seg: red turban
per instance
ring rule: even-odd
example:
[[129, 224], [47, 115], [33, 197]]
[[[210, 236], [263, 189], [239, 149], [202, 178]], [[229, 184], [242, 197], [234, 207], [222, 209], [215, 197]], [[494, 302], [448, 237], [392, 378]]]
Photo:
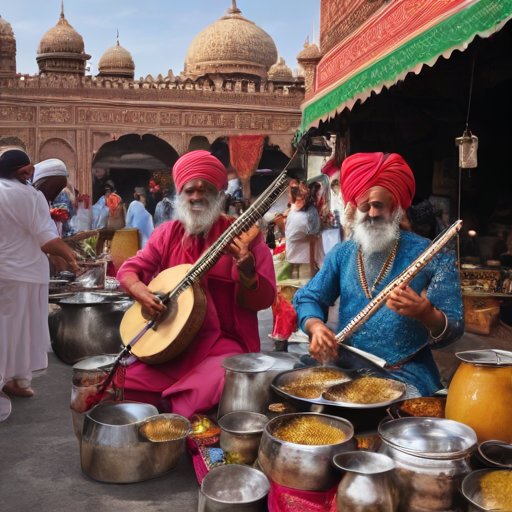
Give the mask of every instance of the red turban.
[[380, 186], [389, 190], [394, 199], [393, 209], [400, 205], [405, 210], [410, 206], [415, 192], [415, 181], [412, 171], [402, 157], [397, 154], [385, 154], [379, 153], [357, 153], [345, 159], [341, 168], [340, 182], [344, 204], [352, 203], [356, 206], [356, 199], [373, 187]]
[[227, 187], [227, 170], [221, 162], [207, 151], [201, 150], [196, 150], [185, 154], [177, 160], [173, 168], [173, 176], [176, 187], [178, 193], [180, 193], [187, 182], [196, 179], [202, 179], [211, 183], [217, 187], [220, 191]]

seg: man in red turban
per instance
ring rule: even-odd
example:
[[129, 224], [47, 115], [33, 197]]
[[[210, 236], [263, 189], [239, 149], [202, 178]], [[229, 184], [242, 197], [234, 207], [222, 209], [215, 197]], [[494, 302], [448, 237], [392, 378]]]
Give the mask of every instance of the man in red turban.
[[[224, 382], [224, 371], [220, 363], [231, 355], [260, 351], [260, 345], [256, 312], [272, 305], [276, 292], [275, 276], [271, 254], [257, 227], [235, 239], [229, 250], [208, 273], [201, 283], [207, 298], [207, 313], [201, 329], [191, 344], [176, 358], [164, 364], [150, 366], [138, 361], [128, 367], [125, 385], [125, 399], [155, 404], [161, 411], [177, 413], [189, 418], [194, 413], [208, 411], [219, 402]], [[231, 220], [223, 214], [228, 171], [219, 160], [206, 151], [193, 151], [182, 156], [173, 167], [173, 175], [176, 186], [175, 220], [164, 223], [153, 232], [144, 249], [123, 264], [117, 276], [125, 289], [152, 314], [159, 314], [165, 309], [159, 300], [146, 286], [158, 272], [183, 264], [194, 264], [199, 258], [230, 226]]]
[[[340, 298], [337, 332], [341, 331], [380, 292], [406, 269], [431, 242], [409, 231], [401, 231], [400, 224], [405, 211], [410, 205], [414, 196], [415, 184], [413, 173], [402, 157], [396, 154], [363, 153], [350, 156], [342, 164], [340, 179], [343, 199], [346, 207], [344, 227], [349, 234], [348, 240], [336, 246], [327, 256], [321, 271], [295, 295], [294, 304], [298, 314], [300, 327], [311, 337], [310, 354], [323, 363], [339, 356], [335, 334], [325, 323], [329, 308]], [[441, 388], [439, 373], [431, 352], [431, 346], [444, 346], [458, 338], [464, 329], [459, 278], [454, 254], [446, 253], [437, 257], [407, 285], [392, 293], [387, 302], [387, 308], [382, 308], [369, 318], [360, 329], [350, 336], [346, 343], [384, 359], [391, 376], [412, 385], [425, 397]]]

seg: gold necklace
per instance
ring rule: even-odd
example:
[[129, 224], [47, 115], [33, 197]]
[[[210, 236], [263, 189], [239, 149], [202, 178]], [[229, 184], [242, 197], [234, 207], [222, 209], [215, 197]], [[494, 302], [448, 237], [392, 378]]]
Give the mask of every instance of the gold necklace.
[[359, 279], [364, 292], [366, 297], [370, 300], [372, 299], [372, 292], [375, 292], [377, 287], [384, 278], [388, 273], [392, 266], [396, 255], [399, 243], [399, 239], [395, 245], [383, 266], [378, 276], [373, 285], [371, 292], [368, 284], [364, 268], [363, 259], [362, 254], [361, 247], [359, 247], [358, 256], [358, 269]]

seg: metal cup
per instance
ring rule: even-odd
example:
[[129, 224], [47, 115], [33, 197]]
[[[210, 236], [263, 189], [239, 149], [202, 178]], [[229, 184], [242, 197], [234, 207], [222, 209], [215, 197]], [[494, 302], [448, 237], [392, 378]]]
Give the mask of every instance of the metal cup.
[[265, 415], [247, 411], [238, 411], [227, 414], [219, 420], [219, 425], [221, 430], [220, 439], [220, 446], [227, 453], [238, 456], [238, 461], [242, 464], [252, 465], [258, 457], [258, 452], [263, 431], [269, 420]]

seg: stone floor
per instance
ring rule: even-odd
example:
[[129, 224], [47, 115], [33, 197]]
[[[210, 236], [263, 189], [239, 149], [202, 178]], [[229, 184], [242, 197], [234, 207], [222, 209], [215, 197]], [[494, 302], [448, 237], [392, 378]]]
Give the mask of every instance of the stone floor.
[[[197, 510], [198, 487], [191, 461], [187, 453], [183, 456], [176, 471], [149, 482], [127, 485], [111, 485], [95, 482], [83, 475], [80, 468], [78, 444], [73, 432], [69, 410], [71, 369], [50, 353], [50, 364], [46, 374], [34, 380], [35, 397], [28, 399], [13, 399], [13, 411], [10, 417], [0, 425], [0, 512], [89, 512], [93, 510], [99, 512], [192, 512]], [[450, 379], [457, 366], [456, 351], [488, 347], [512, 349], [512, 330], [499, 326], [491, 337], [485, 337], [467, 334], [453, 346], [435, 353], [444, 379]], [[260, 313], [260, 333], [263, 350], [271, 350], [272, 346], [268, 336], [272, 328], [272, 313], [268, 310]], [[302, 345], [303, 352], [308, 349]]]

